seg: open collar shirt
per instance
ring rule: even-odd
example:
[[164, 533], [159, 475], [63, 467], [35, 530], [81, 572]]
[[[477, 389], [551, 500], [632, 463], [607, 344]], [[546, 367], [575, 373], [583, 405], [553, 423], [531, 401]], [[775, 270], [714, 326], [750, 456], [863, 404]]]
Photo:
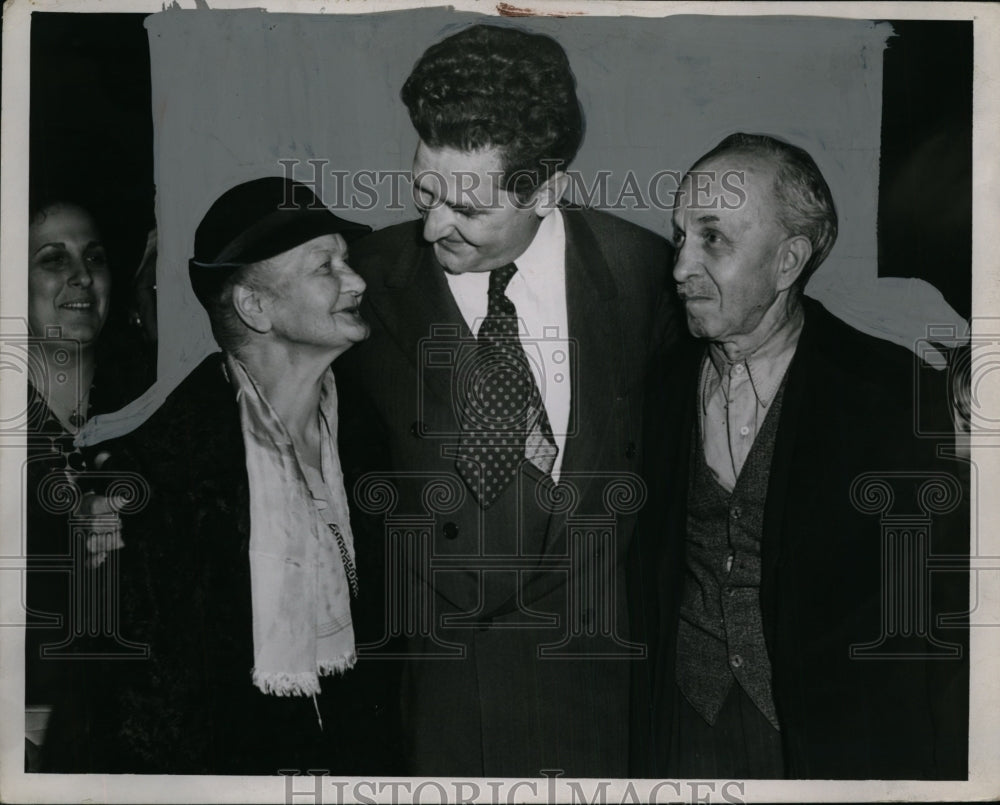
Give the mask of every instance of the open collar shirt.
[[802, 330], [804, 315], [800, 309], [752, 353], [737, 361], [730, 361], [721, 346], [711, 343], [701, 367], [699, 419], [705, 458], [717, 481], [729, 492], [733, 490], [753, 443], [791, 362]]

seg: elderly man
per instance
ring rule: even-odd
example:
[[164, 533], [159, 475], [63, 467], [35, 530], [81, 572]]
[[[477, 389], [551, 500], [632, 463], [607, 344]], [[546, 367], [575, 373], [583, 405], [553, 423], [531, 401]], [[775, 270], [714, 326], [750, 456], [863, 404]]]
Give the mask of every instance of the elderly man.
[[[660, 635], [654, 685], [652, 774], [684, 777], [923, 778], [965, 775], [967, 670], [962, 629], [941, 627], [934, 615], [964, 612], [968, 603], [963, 573], [928, 574], [919, 558], [911, 569], [893, 562], [908, 551], [958, 556], [969, 551], [958, 463], [937, 459], [934, 446], [914, 436], [913, 356], [906, 350], [854, 331], [802, 293], [803, 285], [830, 252], [838, 230], [831, 191], [808, 153], [769, 136], [735, 134], [698, 161], [684, 180], [673, 214], [676, 284], [695, 343], [664, 368], [661, 387], [652, 394], [646, 445], [656, 505], [648, 511], [643, 534], [649, 557], [659, 546], [661, 562], [649, 562], [642, 588], [655, 599], [647, 628]], [[915, 511], [928, 545], [911, 533], [881, 534], [878, 514], [884, 501], [886, 517]], [[934, 503], [918, 488], [926, 482], [948, 491]], [[911, 589], [902, 610], [892, 590]], [[951, 509], [958, 523], [930, 514]], [[921, 402], [943, 408], [944, 397]]]
[[[583, 140], [582, 115], [566, 53], [553, 39], [506, 27], [476, 25], [427, 49], [401, 90], [419, 139], [413, 163], [414, 188], [422, 220], [391, 227], [359, 242], [353, 258], [368, 287], [362, 311], [372, 327], [371, 338], [336, 369], [367, 395], [365, 403], [388, 451], [382, 463], [369, 460], [371, 487], [359, 486], [358, 505], [371, 511], [374, 497], [384, 502], [387, 539], [400, 541], [401, 614], [386, 631], [406, 638], [408, 657], [403, 683], [404, 740], [409, 773], [420, 775], [538, 776], [543, 769], [559, 769], [572, 776], [622, 776], [627, 773], [630, 663], [644, 654], [629, 638], [623, 563], [643, 490], [635, 473], [641, 457], [641, 404], [644, 373], [653, 354], [666, 342], [674, 321], [664, 309], [671, 249], [662, 238], [606, 214], [560, 205], [570, 164]], [[383, 481], [392, 485], [392, 495], [364, 495]]]
[[222, 195], [206, 213], [196, 233], [189, 274], [220, 348], [189, 375], [150, 420], [123, 440], [100, 446], [110, 465], [142, 472], [152, 492], [147, 510], [125, 520], [118, 593], [122, 638], [149, 647], [148, 660], [113, 658], [93, 666], [92, 678], [55, 711], [46, 750], [48, 770], [146, 773], [277, 774], [282, 770], [324, 769], [350, 774], [395, 772], [391, 746], [397, 731], [379, 716], [392, 702], [392, 681], [356, 668], [356, 614], [367, 614], [364, 600], [352, 615], [362, 584], [371, 590], [370, 601], [380, 605], [379, 574], [359, 581], [349, 512], [337, 446], [338, 406], [331, 362], [369, 333], [358, 309], [366, 284], [349, 266], [347, 241], [369, 230], [331, 214], [307, 187], [274, 176], [240, 184]]

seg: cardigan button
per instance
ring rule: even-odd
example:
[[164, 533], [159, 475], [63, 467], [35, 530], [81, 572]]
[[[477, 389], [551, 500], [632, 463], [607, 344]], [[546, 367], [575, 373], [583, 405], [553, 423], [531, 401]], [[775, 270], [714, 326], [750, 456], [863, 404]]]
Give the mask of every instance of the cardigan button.
[[631, 459], [635, 457], [637, 450], [636, 444], [631, 440], [626, 447], [625, 454], [626, 458]]
[[445, 538], [452, 541], [458, 537], [459, 529], [456, 523], [449, 521], [443, 525], [443, 533]]
[[410, 432], [413, 437], [418, 438], [422, 438], [422, 433], [424, 429], [424, 424], [421, 420], [416, 420], [411, 424], [410, 428]]

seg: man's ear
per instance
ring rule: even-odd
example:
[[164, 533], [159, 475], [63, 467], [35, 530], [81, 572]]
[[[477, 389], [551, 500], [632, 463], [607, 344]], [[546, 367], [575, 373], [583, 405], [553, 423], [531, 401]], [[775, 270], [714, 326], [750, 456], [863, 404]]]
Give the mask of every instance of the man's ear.
[[783, 291], [795, 284], [812, 255], [812, 245], [808, 238], [803, 235], [798, 235], [786, 239], [782, 244], [779, 250], [779, 262], [777, 284], [778, 291]]
[[550, 214], [558, 205], [568, 186], [569, 176], [563, 171], [558, 171], [553, 174], [534, 191], [535, 211], [539, 218], [543, 218]]
[[261, 292], [247, 285], [236, 283], [232, 289], [232, 302], [235, 312], [243, 323], [252, 330], [259, 333], [268, 332], [272, 326], [267, 310], [266, 300]]

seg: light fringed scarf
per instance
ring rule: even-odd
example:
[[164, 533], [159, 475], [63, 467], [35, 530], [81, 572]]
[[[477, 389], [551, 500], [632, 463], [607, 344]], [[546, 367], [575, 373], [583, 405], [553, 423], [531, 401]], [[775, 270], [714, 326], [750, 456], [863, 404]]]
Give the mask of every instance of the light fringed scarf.
[[316, 505], [294, 447], [286, 429], [241, 362], [227, 354], [227, 366], [237, 394], [249, 482], [250, 514], [250, 558], [254, 662], [252, 681], [262, 692], [280, 696], [308, 696], [320, 693], [319, 676], [346, 671], [356, 663], [355, 645], [350, 606], [350, 588], [345, 562], [354, 563], [354, 548], [342, 471], [336, 446], [337, 428], [337, 394], [332, 369], [324, 377], [320, 400], [322, 476], [326, 485], [328, 515], [341, 534], [346, 561], [342, 557], [335, 533]]

